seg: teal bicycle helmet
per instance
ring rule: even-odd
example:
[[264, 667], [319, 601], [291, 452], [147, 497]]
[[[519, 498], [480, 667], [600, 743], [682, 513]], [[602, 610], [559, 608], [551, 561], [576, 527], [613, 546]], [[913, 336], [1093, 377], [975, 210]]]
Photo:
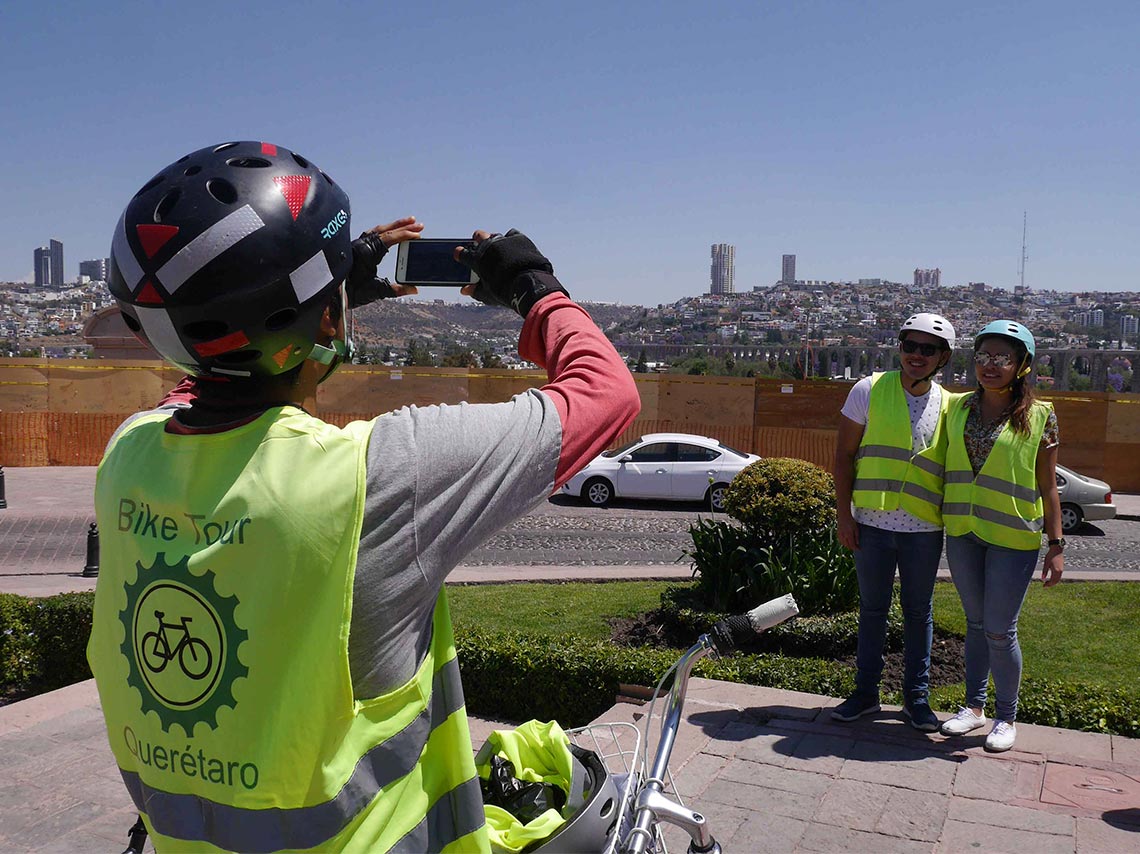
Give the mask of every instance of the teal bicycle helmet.
[[1025, 326], [1015, 321], [1009, 320], [996, 320], [987, 324], [978, 334], [975, 339], [975, 351], [985, 337], [997, 335], [1011, 339], [1025, 348], [1031, 362], [1035, 357], [1035, 341], [1033, 336]]

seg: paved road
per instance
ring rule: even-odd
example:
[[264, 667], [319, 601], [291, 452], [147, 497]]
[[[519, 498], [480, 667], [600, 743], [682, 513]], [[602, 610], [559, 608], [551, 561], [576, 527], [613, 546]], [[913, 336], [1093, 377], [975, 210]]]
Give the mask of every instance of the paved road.
[[[468, 566], [686, 566], [682, 553], [690, 542], [687, 528], [699, 518], [709, 518], [707, 507], [697, 504], [619, 501], [604, 509], [588, 507], [571, 498], [557, 496], [506, 528], [463, 561]], [[0, 510], [0, 576], [26, 573], [67, 575], [83, 569], [94, 479], [94, 468], [6, 469], [8, 510]], [[1066, 569], [1071, 579], [1087, 572], [1119, 572], [1140, 579], [1140, 514], [1130, 518], [1086, 525], [1067, 538]], [[1119, 495], [1122, 512], [1140, 513], [1140, 498]]]
[[[466, 565], [580, 565], [673, 564], [691, 541], [686, 531], [699, 518], [711, 518], [703, 506], [650, 502], [619, 501], [604, 510], [585, 506], [572, 499], [555, 497], [532, 513], [508, 526], [465, 560]], [[1135, 573], [1140, 581], [1140, 520], [1117, 519], [1105, 522], [1086, 523], [1076, 532], [1067, 536], [1066, 572], [1113, 571]]]

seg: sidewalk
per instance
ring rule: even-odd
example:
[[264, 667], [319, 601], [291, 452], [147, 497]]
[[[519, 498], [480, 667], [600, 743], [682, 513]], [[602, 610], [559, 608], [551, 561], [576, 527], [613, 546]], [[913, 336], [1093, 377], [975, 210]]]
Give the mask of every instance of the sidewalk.
[[[832, 723], [828, 714], [835, 698], [696, 679], [690, 685], [684, 722], [670, 763], [680, 794], [705, 815], [726, 852], [997, 852], [1031, 852], [1037, 854], [1140, 851], [1140, 740], [1019, 724], [1016, 750], [1003, 754], [985, 754], [982, 734], [953, 740], [912, 730], [893, 707], [850, 725]], [[112, 760], [92, 680], [0, 709], [0, 852], [105, 852], [122, 850], [136, 814]], [[648, 707], [617, 704], [598, 720], [640, 721]], [[499, 723], [474, 718], [472, 739], [477, 748]], [[685, 851], [685, 835], [669, 827], [666, 839], [671, 851]]]

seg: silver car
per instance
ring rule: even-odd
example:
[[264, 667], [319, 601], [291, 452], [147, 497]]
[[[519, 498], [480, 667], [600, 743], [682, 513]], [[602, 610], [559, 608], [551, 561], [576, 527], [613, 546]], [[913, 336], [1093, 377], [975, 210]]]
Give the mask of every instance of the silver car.
[[606, 506], [614, 497], [682, 501], [705, 501], [715, 512], [723, 509], [724, 492], [731, 480], [744, 468], [761, 458], [756, 455], [736, 450], [713, 438], [681, 433], [656, 433], [642, 436], [621, 448], [602, 453], [563, 486], [562, 493], [578, 497], [593, 506]]
[[1080, 474], [1059, 464], [1056, 467], [1056, 479], [1061, 505], [1062, 526], [1065, 533], [1071, 533], [1085, 521], [1112, 520], [1116, 515], [1116, 508], [1112, 501], [1111, 487], [1106, 482]]

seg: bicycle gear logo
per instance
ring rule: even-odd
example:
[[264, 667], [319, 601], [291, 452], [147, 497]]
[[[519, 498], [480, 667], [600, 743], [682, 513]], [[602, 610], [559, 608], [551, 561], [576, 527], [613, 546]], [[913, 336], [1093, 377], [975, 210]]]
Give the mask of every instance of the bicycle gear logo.
[[236, 596], [222, 597], [216, 592], [212, 570], [198, 576], [190, 572], [187, 557], [168, 565], [165, 553], [159, 552], [150, 568], [136, 562], [138, 574], [134, 583], [127, 585], [127, 605], [119, 614], [126, 633], [121, 648], [129, 664], [128, 682], [141, 694], [143, 712], [154, 711], [160, 719], [163, 730], [169, 732], [174, 724], [181, 726], [187, 737], [192, 737], [197, 724], [217, 727], [217, 712], [223, 705], [234, 709], [233, 681], [248, 675], [248, 668], [241, 663], [236, 652], [249, 633], [235, 623]]

